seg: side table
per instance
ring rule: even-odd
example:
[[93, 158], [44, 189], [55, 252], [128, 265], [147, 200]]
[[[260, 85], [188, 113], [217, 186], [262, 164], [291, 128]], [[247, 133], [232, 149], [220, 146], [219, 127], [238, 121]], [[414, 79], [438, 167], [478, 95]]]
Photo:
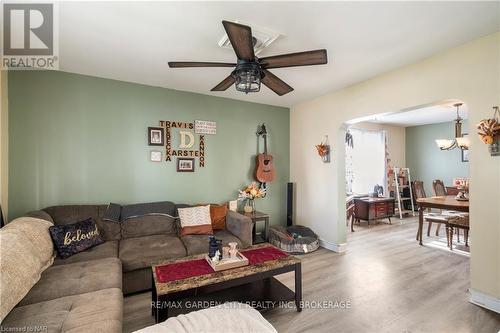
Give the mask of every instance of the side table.
[[[248, 213], [244, 212], [239, 212], [242, 214], [248, 217], [252, 220], [253, 224], [252, 235], [252, 240], [253, 244], [257, 244], [261, 243], [266, 242], [268, 241], [269, 231], [269, 215], [265, 213], [257, 211], [253, 211], [255, 212]], [[263, 222], [265, 223], [264, 228], [264, 232], [259, 235], [256, 231], [256, 226], [257, 222]]]

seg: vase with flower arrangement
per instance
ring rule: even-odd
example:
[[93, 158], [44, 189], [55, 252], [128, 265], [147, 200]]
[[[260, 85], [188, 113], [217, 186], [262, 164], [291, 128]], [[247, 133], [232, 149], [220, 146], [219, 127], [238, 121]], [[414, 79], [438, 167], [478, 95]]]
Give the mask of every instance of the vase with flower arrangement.
[[241, 190], [239, 190], [238, 199], [246, 201], [243, 208], [245, 213], [251, 213], [255, 211], [255, 199], [263, 198], [267, 192], [264, 188], [260, 188], [254, 181], [252, 183]]
[[463, 201], [468, 201], [469, 199], [469, 179], [465, 178], [458, 177], [453, 179], [453, 183], [454, 187], [456, 187], [459, 192], [456, 196], [456, 200]]

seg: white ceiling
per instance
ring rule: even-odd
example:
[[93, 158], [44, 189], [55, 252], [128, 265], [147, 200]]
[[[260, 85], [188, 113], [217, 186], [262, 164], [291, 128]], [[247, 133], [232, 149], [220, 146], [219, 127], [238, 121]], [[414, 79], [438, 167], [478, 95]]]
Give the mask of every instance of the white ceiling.
[[[367, 79], [382, 73], [417, 61], [438, 52], [499, 30], [499, 2], [431, 2], [153, 2], [65, 2], [59, 4], [60, 36], [60, 69], [64, 71], [139, 83], [275, 105], [288, 106]], [[212, 88], [230, 73], [230, 68], [169, 69], [166, 61], [214, 61], [231, 62], [236, 60], [232, 50], [220, 48], [217, 43], [224, 33], [222, 19], [243, 21], [279, 32], [283, 35], [261, 53], [259, 57], [323, 48], [328, 50], [329, 64], [319, 66], [277, 69], [272, 71], [296, 90], [280, 98], [264, 86], [259, 93], [244, 95], [232, 87], [224, 92], [209, 92]]]
[[[442, 104], [427, 106], [410, 110], [387, 114], [376, 115], [366, 119], [367, 122], [405, 127], [415, 126], [454, 121], [457, 117], [456, 108], [453, 104], [460, 101], [454, 101], [450, 100]], [[466, 119], [468, 118], [468, 110], [465, 104], [459, 108], [459, 114], [461, 118]]]

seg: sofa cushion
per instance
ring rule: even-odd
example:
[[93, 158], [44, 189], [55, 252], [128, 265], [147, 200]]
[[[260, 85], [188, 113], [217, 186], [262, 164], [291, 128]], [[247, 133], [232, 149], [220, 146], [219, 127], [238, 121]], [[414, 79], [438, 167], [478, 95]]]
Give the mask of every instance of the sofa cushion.
[[[180, 237], [187, 251], [187, 255], [193, 255], [200, 254], [208, 252], [208, 235], [187, 235], [187, 236]], [[236, 242], [241, 249], [241, 241], [235, 236], [229, 232], [225, 230], [219, 230], [214, 232], [216, 239], [222, 240], [223, 246], [227, 246], [229, 242]]]
[[121, 263], [118, 258], [108, 258], [98, 260], [88, 261], [63, 265], [52, 266], [45, 270], [37, 284], [33, 287], [20, 303], [21, 306], [50, 300], [63, 297], [111, 288], [122, 288], [122, 276]]
[[121, 237], [120, 223], [112, 222], [108, 220], [104, 220], [101, 218], [105, 215], [108, 205], [64, 205], [62, 206], [54, 206], [43, 209], [52, 217], [54, 224], [59, 225], [71, 224], [80, 221], [85, 220], [89, 218], [93, 218], [97, 225], [102, 236], [105, 240], [119, 240]]
[[252, 245], [253, 233], [253, 227], [254, 225], [251, 218], [247, 216], [234, 211], [228, 211], [226, 217], [226, 230], [238, 238], [241, 242], [243, 247], [248, 247]]
[[157, 202], [143, 203], [127, 205], [122, 206], [120, 220], [122, 221], [126, 220], [130, 218], [142, 216], [147, 215], [163, 215], [167, 216], [176, 217], [176, 205], [169, 201], [165, 201], [161, 202]]
[[48, 327], [43, 332], [69, 332], [73, 333], [100, 332], [111, 332], [122, 333], [123, 307], [123, 296], [121, 290], [117, 288], [113, 288], [82, 294], [64, 297], [52, 300], [14, 308], [2, 323], [1, 328], [5, 331], [23, 331], [14, 329], [16, 328], [37, 327], [44, 326]]
[[70, 224], [90, 218], [97, 220], [99, 217], [99, 205], [63, 205], [59, 206], [55, 206], [49, 207], [44, 209], [52, 218], [56, 225], [61, 225]]
[[37, 218], [41, 219], [54, 223], [51, 216], [46, 212], [43, 210], [39, 210], [37, 211], [32, 211], [24, 215], [24, 216], [29, 217]]
[[64, 259], [60, 258], [56, 258], [53, 265], [58, 265], [93, 260], [107, 258], [118, 258], [118, 241], [106, 241], [106, 242], [91, 248], [85, 251], [76, 254], [68, 258]]
[[222, 241], [223, 246], [229, 246], [227, 245], [231, 242], [236, 242], [239, 249], [241, 246], [242, 245], [240, 239], [234, 235], [230, 232], [226, 230], [220, 230], [215, 232], [216, 239], [221, 239]]
[[120, 222], [121, 212], [122, 206], [118, 204], [114, 203], [109, 203], [106, 208], [102, 217], [103, 221], [108, 221], [118, 223]]
[[153, 235], [134, 238], [127, 238], [122, 240], [119, 245], [119, 257], [122, 262], [123, 271], [131, 271], [137, 269], [146, 268], [167, 259], [176, 258], [186, 256], [186, 251], [181, 241], [177, 236], [169, 235]]
[[150, 214], [141, 216], [129, 218], [121, 222], [121, 226], [122, 238], [133, 238], [137, 237], [161, 234], [169, 234], [176, 235], [176, 231], [175, 218], [171, 216], [165, 215], [158, 215]]
[[0, 280], [0, 322], [26, 295], [29, 291], [39, 280], [43, 271], [53, 263], [54, 253], [53, 246], [48, 230], [52, 223], [45, 220], [28, 217], [21, 217], [11, 222], [0, 230], [0, 265], [1, 269]]
[[91, 217], [89, 219], [71, 224], [51, 226], [49, 230], [53, 241], [60, 258], [67, 258], [73, 255], [103, 243], [104, 241], [101, 236], [95, 222]]

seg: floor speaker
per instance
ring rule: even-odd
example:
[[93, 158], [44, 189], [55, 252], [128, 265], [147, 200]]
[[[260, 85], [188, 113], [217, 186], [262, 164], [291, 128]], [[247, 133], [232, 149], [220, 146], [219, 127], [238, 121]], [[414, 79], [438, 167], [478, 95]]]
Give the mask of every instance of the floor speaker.
[[294, 184], [290, 182], [288, 183], [287, 184], [287, 226], [289, 226], [293, 225], [293, 202], [294, 202], [293, 198], [294, 188]]
[[0, 204], [0, 227], [1, 229], [4, 225], [4, 221], [2, 209]]

